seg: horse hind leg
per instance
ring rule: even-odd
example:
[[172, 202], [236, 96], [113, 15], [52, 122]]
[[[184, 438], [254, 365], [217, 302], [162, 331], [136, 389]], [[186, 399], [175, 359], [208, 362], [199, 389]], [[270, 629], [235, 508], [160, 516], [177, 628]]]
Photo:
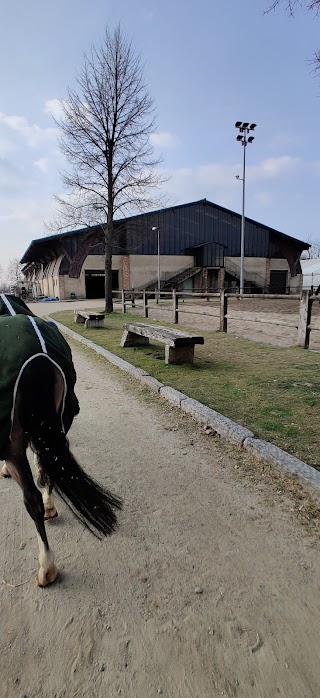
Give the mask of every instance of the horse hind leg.
[[43, 587], [54, 582], [57, 576], [57, 570], [54, 561], [54, 556], [52, 551], [49, 546], [44, 523], [45, 511], [43, 500], [41, 494], [35, 485], [32, 479], [24, 489], [24, 500], [26, 508], [29, 514], [33, 519], [36, 525], [39, 548], [39, 570], [36, 579], [38, 586]]
[[37, 454], [34, 454], [34, 465], [36, 469], [37, 481], [38, 487], [44, 488], [43, 496], [44, 512], [44, 520], [50, 520], [58, 516], [57, 510], [55, 506], [54, 496], [52, 491], [53, 487], [48, 477], [44, 472], [41, 467]]
[[35, 485], [28, 460], [26, 454], [18, 453], [10, 448], [10, 453], [6, 462], [11, 475], [15, 479], [22, 489], [25, 507], [36, 525], [39, 548], [39, 570], [36, 579], [37, 586], [43, 587], [55, 581], [58, 573], [54, 561], [54, 556], [52, 551], [49, 546], [44, 523], [44, 506], [41, 494]]

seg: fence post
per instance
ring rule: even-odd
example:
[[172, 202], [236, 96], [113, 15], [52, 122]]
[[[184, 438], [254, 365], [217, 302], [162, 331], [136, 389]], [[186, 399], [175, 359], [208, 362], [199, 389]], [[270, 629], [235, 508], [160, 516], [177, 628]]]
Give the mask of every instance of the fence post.
[[147, 318], [148, 318], [148, 298], [146, 290], [143, 290], [143, 303], [144, 317]]
[[126, 307], [125, 296], [125, 292], [123, 288], [122, 290], [122, 312], [125, 313], [126, 313]]
[[135, 308], [135, 301], [134, 288], [132, 288], [132, 308]]
[[313, 302], [310, 297], [310, 294], [308, 290], [302, 290], [301, 294], [299, 312], [298, 337], [297, 345], [305, 348], [305, 349], [309, 348], [310, 332], [309, 326], [311, 321], [312, 306]]
[[227, 311], [228, 299], [226, 295], [225, 290], [221, 290], [220, 293], [220, 331], [227, 333]]
[[178, 299], [176, 289], [173, 289], [172, 293], [173, 307], [173, 322], [174, 324], [178, 324]]

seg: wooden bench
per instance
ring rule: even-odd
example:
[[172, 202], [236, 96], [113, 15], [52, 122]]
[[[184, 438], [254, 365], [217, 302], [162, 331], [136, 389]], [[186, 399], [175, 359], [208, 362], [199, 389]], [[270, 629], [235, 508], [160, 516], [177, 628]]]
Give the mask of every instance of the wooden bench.
[[84, 323], [86, 328], [100, 327], [104, 327], [104, 322], [105, 314], [99, 313], [90, 312], [83, 310], [74, 310], [74, 321], [78, 324]]
[[165, 364], [175, 363], [177, 364], [184, 363], [193, 363], [194, 357], [194, 344], [204, 344], [204, 337], [193, 335], [177, 330], [145, 323], [126, 323], [124, 326], [124, 332], [121, 341], [121, 347], [149, 344], [149, 339], [153, 339], [165, 344]]

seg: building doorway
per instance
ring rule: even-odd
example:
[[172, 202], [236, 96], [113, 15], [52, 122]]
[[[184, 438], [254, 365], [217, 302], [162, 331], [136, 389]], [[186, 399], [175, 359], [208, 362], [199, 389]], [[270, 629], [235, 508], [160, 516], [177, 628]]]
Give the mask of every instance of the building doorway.
[[285, 294], [287, 289], [287, 271], [283, 270], [272, 270], [270, 273], [270, 279], [269, 292], [277, 294]]
[[[104, 271], [100, 270], [85, 270], [85, 281], [86, 297], [87, 299], [104, 298], [105, 296], [105, 275]], [[119, 270], [112, 270], [112, 289], [116, 291], [119, 287]]]

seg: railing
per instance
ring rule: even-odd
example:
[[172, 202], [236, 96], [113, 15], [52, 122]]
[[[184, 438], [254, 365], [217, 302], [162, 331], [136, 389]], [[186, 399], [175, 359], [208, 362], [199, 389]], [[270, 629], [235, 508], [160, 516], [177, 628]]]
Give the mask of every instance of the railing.
[[[160, 285], [161, 287], [165, 284], [171, 279], [175, 279], [182, 274], [187, 273], [188, 270], [194, 267], [194, 260], [187, 265], [179, 269], [175, 272], [161, 272], [160, 277]], [[158, 277], [154, 277], [146, 286], [140, 287], [136, 290], [152, 290], [157, 287], [158, 281]]]
[[[251, 282], [255, 283], [255, 284], [263, 289], [267, 286], [263, 276], [255, 272], [244, 272], [244, 281]], [[240, 266], [234, 262], [227, 260], [225, 263], [225, 270], [232, 275], [239, 279], [240, 279]]]
[[[172, 324], [178, 324], [180, 313], [195, 315], [197, 311], [188, 307], [181, 308], [179, 301], [198, 299], [209, 301], [213, 300], [218, 301], [218, 312], [211, 312], [201, 311], [201, 316], [207, 316], [219, 318], [219, 330], [226, 333], [228, 329], [228, 319], [236, 319], [228, 313], [228, 301], [234, 299], [240, 299], [244, 301], [251, 299], [258, 299], [267, 302], [274, 300], [299, 300], [299, 315], [297, 320], [289, 321], [258, 317], [252, 319], [237, 313], [237, 320], [249, 322], [277, 325], [298, 330], [296, 345], [309, 349], [311, 331], [320, 332], [320, 328], [312, 323], [312, 310], [314, 301], [320, 301], [320, 296], [313, 294], [309, 291], [303, 291], [299, 294], [267, 294], [269, 295], [228, 293], [223, 290], [218, 293], [214, 292], [201, 292], [197, 293], [185, 291], [179, 292], [174, 290], [169, 292], [161, 292], [160, 298], [156, 298], [158, 305], [152, 305], [152, 312], [163, 309], [169, 310], [171, 305]], [[122, 312], [126, 313], [129, 302], [132, 308], [136, 308], [136, 300], [142, 300], [143, 316], [148, 319], [149, 313], [149, 300], [156, 297], [155, 292], [126, 290], [113, 292], [121, 296]]]

